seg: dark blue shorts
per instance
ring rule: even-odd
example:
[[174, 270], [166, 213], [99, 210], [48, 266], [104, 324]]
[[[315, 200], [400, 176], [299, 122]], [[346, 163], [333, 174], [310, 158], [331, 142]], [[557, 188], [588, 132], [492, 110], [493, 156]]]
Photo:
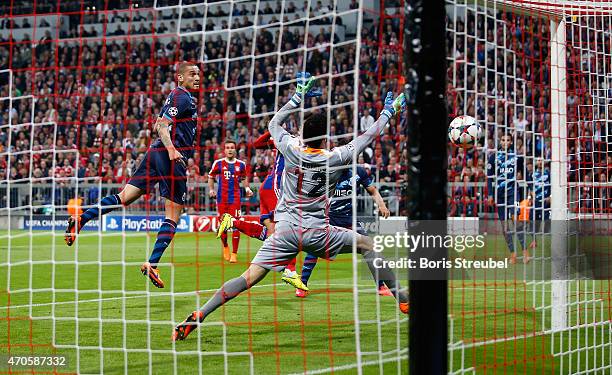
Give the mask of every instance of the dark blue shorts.
[[498, 219], [501, 221], [509, 220], [513, 220], [517, 215], [516, 216], [517, 211], [517, 207], [511, 205], [507, 206], [497, 204]]
[[267, 219], [270, 219], [273, 223], [274, 221], [274, 210], [273, 210], [266, 213], [260, 215], [259, 220], [260, 224], [264, 225], [264, 221]]
[[545, 220], [550, 220], [550, 208], [548, 207], [532, 207], [530, 211], [530, 220], [534, 220], [538, 221]]
[[[348, 229], [353, 229], [352, 226], [352, 219], [343, 217], [342, 218], [338, 217], [330, 216], [330, 225], [331, 225]], [[363, 226], [363, 223], [358, 221], [356, 224], [357, 224], [357, 228], [354, 228], [356, 232], [362, 235], [367, 236], [367, 232], [365, 230]]]
[[[139, 164], [128, 183], [144, 191], [148, 194], [152, 192], [155, 184], [159, 183], [159, 187], [161, 196], [183, 206], [186, 198], [187, 186], [186, 169], [179, 163], [171, 163], [166, 150], [154, 149], [156, 150], [149, 149], [145, 155], [143, 161]], [[175, 164], [173, 170], [171, 170], [171, 164]]]

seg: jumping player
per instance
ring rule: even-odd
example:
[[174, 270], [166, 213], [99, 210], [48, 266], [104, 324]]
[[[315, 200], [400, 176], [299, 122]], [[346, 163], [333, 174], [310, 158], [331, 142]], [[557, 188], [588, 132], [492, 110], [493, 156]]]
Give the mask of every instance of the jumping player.
[[329, 225], [326, 212], [328, 197], [334, 190], [337, 182], [344, 171], [341, 167], [349, 164], [381, 133], [391, 117], [405, 109], [405, 99], [403, 93], [394, 100], [392, 92], [388, 93], [379, 119], [363, 134], [346, 145], [330, 151], [325, 148], [327, 141], [327, 121], [324, 115], [314, 114], [307, 119], [301, 127], [302, 138], [292, 137], [282, 126], [291, 112], [299, 106], [305, 97], [321, 95], [320, 91], [310, 91], [316, 80], [308, 74], [300, 73], [295, 94], [275, 115], [268, 125], [269, 130], [277, 148], [285, 158], [285, 167], [282, 180], [283, 192], [275, 210], [275, 233], [266, 239], [247, 270], [240, 276], [228, 281], [198, 310], [192, 313], [174, 329], [172, 340], [183, 340], [201, 322], [219, 307], [262, 280], [270, 270], [282, 270], [301, 250], [328, 259], [334, 259], [339, 253], [352, 253], [354, 241], [358, 251], [364, 258], [376, 280], [383, 280], [397, 297], [400, 310], [408, 314], [408, 293], [402, 290], [393, 273], [373, 249], [373, 240], [348, 229]]
[[165, 199], [165, 219], [161, 226], [150, 259], [141, 266], [141, 272], [150, 279], [154, 286], [163, 289], [164, 283], [160, 277], [157, 267], [162, 255], [173, 239], [186, 197], [186, 161], [193, 156], [195, 134], [197, 125], [196, 100], [189, 92], [200, 89], [200, 72], [198, 66], [193, 63], [183, 62], [177, 66], [177, 76], [178, 86], [168, 95], [154, 127], [160, 137], [151, 144], [144, 158], [126, 185], [120, 193], [105, 197], [94, 207], [90, 208], [78, 217], [70, 217], [64, 239], [69, 247], [73, 244], [80, 229], [89, 221], [123, 206], [128, 206], [144, 194], [149, 194], [158, 182], [160, 193]]
[[[224, 158], [215, 160], [209, 172], [208, 182], [209, 188], [209, 197], [216, 198], [217, 208], [220, 220], [226, 212], [235, 217], [240, 217], [241, 213], [241, 197], [240, 182], [241, 180], [247, 197], [251, 197], [253, 194], [249, 186], [247, 171], [245, 162], [236, 159], [236, 142], [229, 140], [224, 143]], [[240, 237], [240, 231], [233, 231], [232, 236], [232, 250], [231, 255], [229, 249], [226, 232], [221, 237], [223, 249], [223, 258], [231, 263], [236, 263]], [[215, 178], [217, 181], [217, 190], [215, 190]]]

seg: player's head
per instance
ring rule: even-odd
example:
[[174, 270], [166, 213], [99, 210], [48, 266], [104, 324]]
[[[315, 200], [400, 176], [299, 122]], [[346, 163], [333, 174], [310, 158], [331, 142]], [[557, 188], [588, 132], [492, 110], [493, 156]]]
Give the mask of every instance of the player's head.
[[236, 151], [237, 153], [236, 146], [236, 142], [232, 140], [226, 140], [224, 144], [224, 153], [225, 157], [231, 160], [233, 160], [236, 156]]
[[179, 64], [177, 68], [177, 75], [178, 85], [183, 87], [189, 90], [195, 90], [199, 89], [200, 85], [200, 71], [197, 65], [194, 63], [184, 61]]
[[501, 149], [503, 150], [510, 151], [512, 147], [512, 136], [508, 134], [503, 134], [500, 140]]
[[326, 144], [327, 138], [327, 120], [325, 115], [320, 113], [315, 113], [306, 117], [304, 122], [302, 126], [302, 138], [304, 142], [308, 147], [317, 148], [324, 148]]

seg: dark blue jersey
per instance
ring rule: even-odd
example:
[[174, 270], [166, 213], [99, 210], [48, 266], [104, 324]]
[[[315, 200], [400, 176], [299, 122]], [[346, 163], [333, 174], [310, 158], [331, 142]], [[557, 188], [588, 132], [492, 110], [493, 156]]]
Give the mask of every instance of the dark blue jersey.
[[356, 169], [357, 174], [353, 177], [352, 172], [352, 168], [347, 169], [343, 174], [337, 183], [331, 202], [329, 212], [330, 222], [337, 226], [350, 227], [352, 223], [353, 208], [352, 203], [352, 196], [353, 192], [352, 187], [352, 181], [354, 178], [356, 187], [361, 186], [365, 188], [371, 186], [373, 182], [371, 178], [363, 167], [357, 166]]
[[[194, 143], [197, 124], [197, 107], [195, 98], [184, 88], [179, 86], [173, 90], [168, 96], [160, 112], [159, 117], [163, 117], [173, 122], [169, 125], [169, 129], [172, 141], [177, 150], [186, 158], [191, 158], [194, 153]], [[157, 139], [151, 146], [153, 148], [163, 148], [164, 146], [161, 139]]]
[[545, 207], [549, 205], [544, 202], [545, 198], [550, 197], [551, 191], [551, 184], [549, 171], [545, 169], [544, 171], [539, 170], [535, 170], [532, 176], [532, 180], [530, 184], [530, 190], [532, 191], [534, 200], [533, 205], [535, 207]]
[[517, 181], [517, 171], [522, 170], [523, 164], [522, 157], [517, 156], [513, 151], [504, 151], [500, 150], [489, 154], [487, 166], [487, 173], [489, 193], [495, 195], [497, 204], [513, 205], [520, 200]]

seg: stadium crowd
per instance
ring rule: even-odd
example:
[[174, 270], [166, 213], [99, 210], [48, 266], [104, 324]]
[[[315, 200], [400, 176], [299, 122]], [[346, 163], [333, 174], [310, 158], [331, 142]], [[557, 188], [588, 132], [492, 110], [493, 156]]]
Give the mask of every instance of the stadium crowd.
[[[138, 163], [155, 134], [151, 130], [166, 95], [175, 87], [175, 61], [187, 60], [198, 61], [202, 52], [205, 62], [200, 64], [203, 82], [198, 97], [200, 118], [196, 154], [188, 163], [188, 177], [194, 186], [189, 203], [197, 207], [207, 173], [215, 159], [222, 156], [222, 140], [232, 139], [238, 142], [238, 158], [249, 162], [252, 182], [259, 183], [270, 169], [275, 156], [271, 150], [255, 150], [250, 143], [263, 133], [273, 113], [275, 101], [282, 104], [289, 98], [292, 84], [276, 85], [276, 81], [290, 81], [302, 67], [316, 75], [331, 73], [332, 78], [318, 80], [324, 95], [306, 103], [306, 107], [324, 107], [328, 102], [335, 106], [330, 113], [330, 129], [333, 134], [352, 137], [354, 120], [354, 69], [357, 65], [356, 43], [348, 43], [331, 49], [328, 43], [341, 41], [338, 35], [332, 35], [332, 26], [312, 29], [306, 43], [304, 22], [284, 17], [289, 24], [280, 36], [278, 28], [260, 29], [254, 41], [252, 30], [244, 29], [231, 33], [229, 44], [223, 33], [209, 33], [202, 44], [201, 36], [161, 37], [177, 20], [178, 14], [157, 14], [157, 24], [152, 11], [102, 13], [93, 11], [69, 18], [69, 26], [59, 35], [59, 41], [48, 33], [38, 40], [32, 40], [27, 33], [22, 40], [3, 38], [0, 42], [0, 69], [13, 69], [12, 96], [25, 98], [15, 100], [9, 113], [9, 100], [0, 100], [0, 152], [11, 150], [10, 161], [6, 155], [0, 156], [0, 179], [26, 182], [30, 177], [49, 182], [52, 176], [59, 189], [72, 187], [76, 176], [81, 182], [125, 183]], [[366, 21], [361, 36], [358, 130], [363, 130], [373, 122], [382, 108], [381, 98], [388, 89], [398, 90], [397, 50], [401, 50], [398, 40], [400, 20], [387, 18], [381, 30], [376, 20]], [[384, 184], [382, 194], [397, 196], [407, 179], [406, 139], [398, 121], [394, 120], [376, 144], [361, 156], [359, 161]], [[110, 39], [100, 35], [87, 23], [141, 21], [142, 30], [131, 28], [123, 33], [119, 26]], [[244, 6], [234, 8], [237, 16], [231, 28], [240, 28], [252, 25], [256, 8]], [[193, 22], [183, 19], [181, 32], [201, 31], [197, 6], [181, 17], [194, 17]], [[220, 8], [210, 7], [208, 12], [220, 17], [210, 29], [228, 29], [227, 22], [217, 23], [227, 14]], [[289, 119], [287, 128], [297, 133], [300, 120], [296, 114]], [[321, 1], [312, 3], [312, 14], [330, 11]], [[274, 10], [269, 3], [258, 14], [275, 14], [281, 9], [278, 1]], [[94, 203], [100, 196], [93, 187], [83, 203]], [[296, 2], [288, 2], [286, 13], [301, 14]], [[0, 29], [28, 27], [24, 24], [1, 22]], [[9, 85], [1, 84], [0, 97], [9, 97]], [[298, 49], [305, 45], [313, 49], [306, 54]], [[324, 25], [332, 19], [321, 18], [315, 23]], [[9, 117], [13, 125], [11, 135], [8, 130]], [[339, 137], [336, 142], [346, 142], [346, 137]], [[280, 49], [282, 55], [268, 54]], [[34, 106], [29, 94], [37, 97]], [[44, 202], [51, 197], [37, 197]], [[379, 59], [379, 47], [384, 52]], [[381, 82], [379, 77], [391, 77]], [[0, 77], [6, 83], [9, 77]]]
[[[48, 33], [33, 42], [27, 33], [21, 41], [0, 36], [0, 69], [13, 68], [13, 96], [36, 95], [35, 107], [29, 98], [15, 100], [10, 113], [8, 99], [0, 100], [0, 151], [11, 149], [10, 164], [6, 154], [0, 157], [0, 178], [13, 180], [54, 177], [57, 184], [69, 186], [71, 178], [101, 178], [104, 183], [125, 183], [154, 136], [151, 127], [166, 95], [175, 87], [174, 64], [180, 60], [198, 60], [204, 55], [202, 89], [199, 95], [200, 115], [197, 153], [189, 163], [189, 178], [194, 182], [205, 182], [207, 170], [220, 154], [224, 138], [238, 141], [238, 157], [249, 162], [252, 181], [258, 183], [267, 173], [273, 160], [273, 151], [252, 149], [250, 142], [263, 133], [276, 104], [286, 101], [292, 85], [274, 83], [290, 80], [302, 66], [317, 75], [332, 74], [332, 80], [319, 80], [324, 95], [307, 104], [307, 108], [334, 104], [329, 123], [333, 135], [353, 134], [354, 86], [352, 69], [360, 63], [358, 132], [371, 125], [381, 108], [381, 97], [388, 89], [399, 90], [400, 83], [398, 67], [402, 66], [400, 19], [390, 17], [366, 19], [361, 34], [361, 54], [357, 58], [355, 42], [330, 49], [328, 42], [342, 42], [331, 26], [311, 30], [305, 46], [313, 49], [306, 54], [298, 50], [305, 45], [304, 23], [297, 15], [305, 13], [306, 2], [289, 2], [284, 9], [286, 25], [281, 36], [277, 28], [260, 29], [254, 41], [252, 29], [256, 8], [250, 3], [234, 7], [231, 27], [224, 17], [228, 15], [221, 7], [208, 7], [208, 24], [200, 24], [203, 14], [199, 7], [185, 8], [180, 32], [211, 31], [202, 42], [201, 36], [168, 37], [177, 26], [178, 12], [161, 14], [148, 10], [125, 12], [130, 2], [120, 1], [112, 12], [96, 12], [93, 8], [69, 17], [67, 26], [59, 34], [59, 43]], [[476, 117], [486, 129], [485, 143], [470, 151], [448, 147], [449, 215], [472, 216], [495, 209], [486, 185], [486, 155], [496, 148], [502, 134], [512, 134], [515, 151], [525, 158], [525, 169], [517, 173], [525, 196], [535, 157], [551, 158], [551, 108], [549, 37], [548, 24], [540, 19], [501, 13], [486, 16], [467, 10], [467, 18], [448, 18], [447, 48], [449, 61], [448, 96], [450, 118], [463, 113]], [[605, 83], [591, 77], [606, 65], [595, 60], [605, 58], [577, 48], [601, 43], [602, 35], [596, 34], [591, 19], [591, 32], [579, 34], [579, 27], [571, 27], [568, 39], [568, 148], [570, 180], [584, 184], [570, 198], [583, 210], [610, 210], [610, 189], [591, 185], [611, 180], [612, 155], [607, 150], [611, 130], [606, 121], [592, 121], [600, 113], [610, 113], [605, 102], [594, 105], [593, 93], [586, 90], [588, 80], [597, 87]], [[358, 160], [384, 184], [382, 194], [399, 197], [406, 184], [408, 159], [405, 126], [394, 120], [377, 143]], [[88, 24], [132, 22], [139, 24], [124, 30], [119, 26], [111, 35], [100, 35]], [[281, 3], [267, 2], [257, 14], [279, 16]], [[0, 30], [26, 28], [31, 25], [0, 19]], [[312, 1], [311, 15], [329, 11], [326, 4]], [[288, 122], [289, 131], [297, 132], [300, 119], [293, 115]], [[0, 97], [9, 97], [9, 85], [1, 84]], [[228, 44], [222, 30], [235, 29]], [[15, 126], [10, 137], [6, 127], [10, 119]], [[195, 204], [198, 191], [193, 190], [190, 203]], [[44, 11], [45, 2], [37, 2], [38, 11]], [[74, 11], [70, 5], [60, 5], [64, 11]], [[323, 17], [316, 23], [332, 22]], [[99, 197], [93, 193], [86, 203]], [[280, 49], [282, 55], [269, 53]]]

